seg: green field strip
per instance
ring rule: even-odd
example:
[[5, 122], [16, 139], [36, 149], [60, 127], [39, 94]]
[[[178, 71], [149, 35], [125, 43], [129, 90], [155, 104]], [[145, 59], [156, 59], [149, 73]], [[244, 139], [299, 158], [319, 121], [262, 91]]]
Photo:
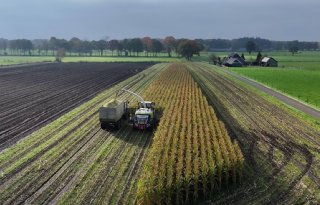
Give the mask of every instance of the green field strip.
[[101, 187], [94, 198], [93, 204], [110, 204], [110, 200], [114, 193], [119, 193], [118, 187], [123, 186], [123, 182], [128, 174], [128, 170], [134, 161], [135, 156], [134, 153], [139, 147], [137, 144], [141, 143], [141, 141], [146, 140], [148, 136], [144, 133], [139, 132], [134, 134], [126, 143], [124, 150], [118, 158], [116, 163], [113, 164], [111, 169], [108, 173], [105, 179], [103, 182]]
[[[28, 192], [31, 192], [39, 186], [40, 186], [51, 176], [58, 170], [62, 167], [65, 162], [78, 150], [77, 146], [81, 147], [82, 143], [81, 142], [90, 136], [90, 132], [95, 129], [96, 121], [92, 120], [86, 124], [88, 126], [81, 127], [74, 132], [61, 142], [62, 146], [56, 146], [51, 149], [43, 155], [36, 161], [31, 164], [20, 172], [15, 177], [8, 181], [11, 184], [5, 183], [4, 189], [6, 193], [14, 193], [18, 194], [21, 192], [26, 196]], [[0, 196], [4, 197], [7, 195], [0, 192]], [[32, 184], [32, 189], [29, 188], [30, 184]], [[24, 186], [20, 186], [23, 184]]]
[[60, 169], [58, 173], [53, 177], [36, 193], [30, 198], [25, 203], [32, 204], [38, 204], [47, 203], [51, 200], [62, 191], [65, 187], [72, 179], [80, 169], [87, 165], [92, 159], [91, 159], [94, 154], [105, 141], [111, 137], [107, 136], [104, 136], [96, 134], [93, 139], [89, 146], [81, 147], [82, 152], [77, 152], [74, 160], [69, 160], [64, 166], [65, 168]]
[[[98, 57], [89, 57], [81, 56], [83, 57], [70, 56], [72, 57], [67, 56], [61, 60], [66, 63], [69, 62], [102, 62], [106, 63], [117, 62], [162, 62], [162, 63], [178, 61], [180, 60], [180, 58], [174, 57], [161, 56], [157, 57], [147, 57], [143, 56], [133, 57], [121, 57], [113, 56], [115, 57], [110, 56]], [[8, 66], [29, 64], [38, 63], [53, 62], [55, 61], [55, 57], [51, 57], [41, 56], [43, 57], [35, 56], [0, 56], [0, 68]]]
[[99, 181], [100, 173], [105, 169], [103, 168], [108, 167], [108, 162], [114, 158], [120, 150], [119, 149], [125, 139], [129, 138], [128, 129], [120, 131], [119, 135], [123, 138], [111, 137], [111, 140], [106, 143], [100, 148], [100, 152], [96, 155], [94, 160], [88, 167], [83, 173], [85, 173], [83, 177], [80, 181], [76, 182], [76, 185], [74, 189], [70, 190], [70, 192], [65, 194], [58, 203], [61, 204], [75, 203], [78, 204], [85, 199], [86, 195], [90, 193], [93, 187], [101, 181]]
[[108, 185], [106, 181], [110, 178], [112, 178], [111, 181], [115, 180], [111, 174], [111, 172], [115, 169], [118, 164], [118, 163], [121, 158], [121, 157], [127, 150], [128, 141], [129, 141], [136, 137], [136, 134], [132, 134], [128, 129], [124, 138], [120, 138], [121, 140], [122, 141], [117, 141], [117, 143], [112, 152], [114, 154], [113, 156], [107, 155], [109, 156], [104, 156], [105, 158], [103, 159], [104, 163], [104, 166], [102, 166], [99, 172], [96, 172], [98, 177], [96, 183], [94, 183], [94, 186], [86, 195], [85, 194], [83, 200], [79, 203], [84, 204], [93, 203], [95, 199], [99, 199], [99, 193], [104, 191], [103, 189], [105, 185]]
[[[88, 160], [85, 160], [85, 162], [82, 167], [81, 165], [79, 168], [68, 184], [63, 188], [55, 198], [51, 200], [51, 204], [52, 203], [56, 204], [60, 199], [62, 200], [67, 195], [74, 191], [76, 187], [79, 188], [78, 185], [82, 180], [83, 182], [84, 177], [86, 177], [89, 172], [89, 170], [94, 169], [94, 165], [99, 158], [100, 160], [101, 155], [105, 152], [106, 147], [110, 146], [113, 142], [115, 138], [111, 136], [108, 136], [104, 142], [98, 146], [96, 150], [94, 150], [93, 154], [89, 156]], [[103, 138], [107, 136], [104, 134], [100, 134], [101, 138]]]
[[137, 180], [130, 180], [130, 179], [133, 175], [138, 176], [139, 176], [140, 172], [139, 171], [143, 162], [143, 160], [146, 154], [152, 139], [150, 136], [145, 136], [149, 138], [138, 146], [142, 148], [140, 148], [135, 152], [139, 152], [139, 157], [135, 159], [134, 165], [130, 171], [129, 175], [126, 177], [125, 182], [125, 186], [121, 187], [122, 191], [121, 190], [121, 194], [115, 202], [115, 204], [124, 204], [125, 201], [127, 205], [128, 204], [134, 204], [137, 185]]

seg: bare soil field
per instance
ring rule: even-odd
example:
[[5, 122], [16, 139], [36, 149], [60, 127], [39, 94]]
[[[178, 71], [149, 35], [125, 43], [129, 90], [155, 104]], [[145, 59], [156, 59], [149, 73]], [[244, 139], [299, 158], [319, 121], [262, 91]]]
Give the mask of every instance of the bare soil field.
[[2, 150], [46, 124], [56, 119], [60, 116], [90, 99], [106, 88], [131, 76], [139, 72], [152, 65], [152, 63], [65, 63], [63, 64], [51, 64], [9, 67], [0, 69], [0, 150]]

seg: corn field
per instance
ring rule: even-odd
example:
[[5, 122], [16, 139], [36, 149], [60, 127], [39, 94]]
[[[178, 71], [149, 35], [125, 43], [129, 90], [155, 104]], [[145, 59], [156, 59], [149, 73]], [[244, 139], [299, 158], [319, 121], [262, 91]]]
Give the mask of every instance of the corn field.
[[144, 97], [157, 103], [164, 110], [158, 127], [155, 133], [138, 185], [138, 204], [183, 204], [196, 202], [198, 200], [208, 198], [218, 191], [222, 188], [231, 184], [238, 184], [241, 180], [244, 159], [237, 142], [232, 142], [222, 122], [218, 120], [213, 109], [208, 103], [197, 84], [189, 73], [184, 64], [179, 63], [169, 64], [167, 69], [163, 71], [144, 93]]

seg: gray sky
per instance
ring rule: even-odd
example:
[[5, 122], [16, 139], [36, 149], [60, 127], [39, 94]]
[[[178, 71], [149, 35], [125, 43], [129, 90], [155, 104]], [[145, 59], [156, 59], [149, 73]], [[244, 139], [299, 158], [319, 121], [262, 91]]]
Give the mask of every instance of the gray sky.
[[117, 39], [148, 36], [156, 38], [162, 38], [170, 34], [178, 38], [225, 38], [229, 39], [241, 37], [260, 37], [275, 40], [297, 40], [320, 41], [320, 0], [0, 0], [0, 36], [11, 39], [18, 38], [26, 38], [30, 39], [56, 37], [69, 39], [74, 36], [88, 40], [101, 39], [107, 36]]

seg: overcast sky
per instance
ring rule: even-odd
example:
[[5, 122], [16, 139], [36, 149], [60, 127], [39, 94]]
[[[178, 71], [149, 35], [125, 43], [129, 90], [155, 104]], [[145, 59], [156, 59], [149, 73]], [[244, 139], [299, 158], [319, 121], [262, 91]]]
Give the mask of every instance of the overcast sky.
[[260, 37], [275, 40], [297, 40], [320, 41], [320, 0], [0, 0], [0, 36], [11, 39], [20, 38], [26, 38], [30, 39], [56, 37], [69, 39], [75, 36], [86, 40], [103, 39], [107, 37], [117, 39], [148, 36], [156, 38], [162, 38], [170, 34], [178, 38], [225, 38], [229, 39], [241, 37]]

